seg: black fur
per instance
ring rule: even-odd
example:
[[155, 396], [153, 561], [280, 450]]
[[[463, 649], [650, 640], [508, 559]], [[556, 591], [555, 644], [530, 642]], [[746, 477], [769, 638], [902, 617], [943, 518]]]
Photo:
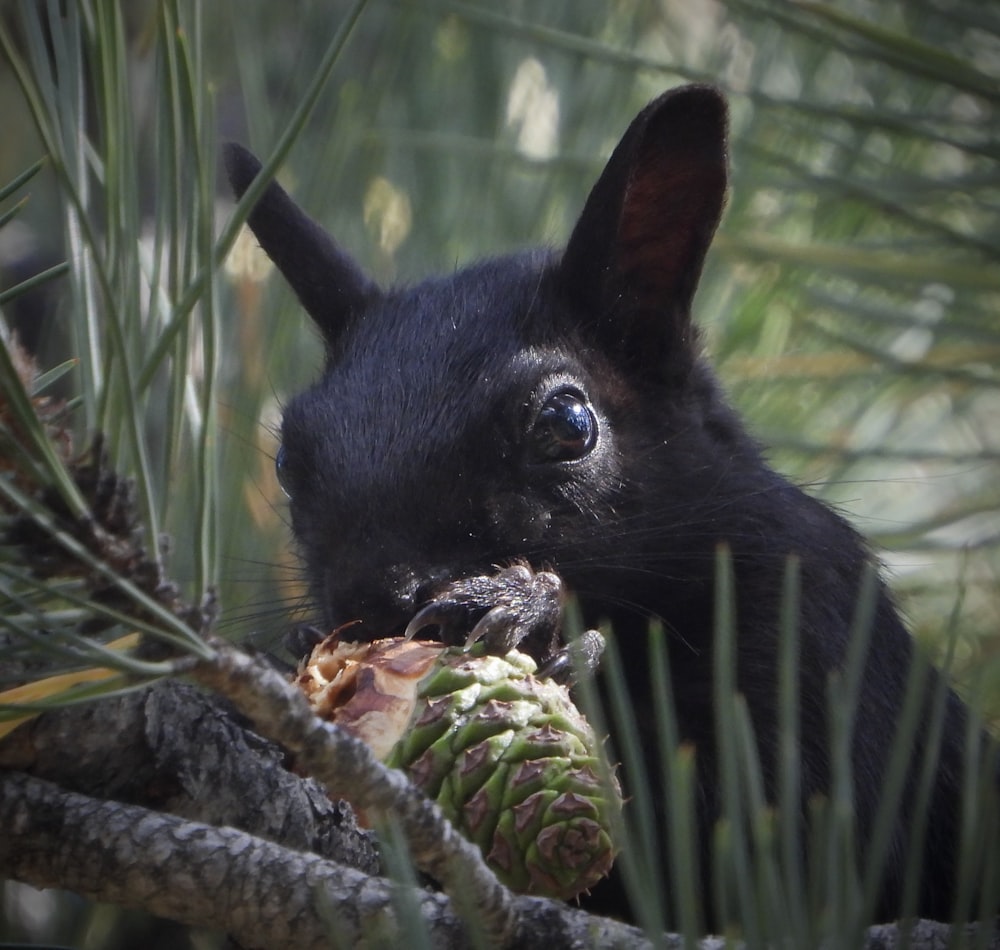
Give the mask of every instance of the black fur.
[[[272, 183], [248, 222], [323, 332], [328, 361], [321, 379], [287, 405], [282, 426], [281, 477], [290, 496], [293, 527], [327, 628], [359, 619], [358, 636], [399, 634], [417, 610], [443, 596], [460, 601], [470, 625], [495, 602], [515, 603], [511, 581], [496, 567], [516, 563], [555, 571], [578, 598], [587, 623], [608, 619], [630, 662], [626, 673], [641, 729], [650, 730], [649, 683], [644, 650], [649, 617], [661, 618], [668, 632], [676, 704], [684, 739], [697, 746], [702, 847], [718, 809], [712, 703], [713, 574], [717, 548], [723, 541], [733, 553], [737, 605], [737, 682], [751, 712], [766, 776], [775, 776], [777, 619], [783, 575], [790, 554], [802, 560], [801, 660], [803, 800], [826, 789], [829, 775], [825, 697], [828, 676], [843, 663], [859, 582], [872, 556], [845, 520], [773, 472], [728, 405], [701, 354], [689, 309], [706, 252], [722, 211], [726, 184], [726, 109], [710, 87], [685, 87], [658, 98], [633, 121], [586, 203], [564, 254], [533, 252], [487, 261], [413, 287], [379, 291], [335, 244]], [[859, 840], [867, 842], [913, 648], [886, 591], [880, 588], [853, 749]], [[919, 903], [920, 914], [943, 918], [951, 911], [964, 712], [950, 693]], [[878, 915], [894, 917], [908, 854], [902, 813]], [[242, 195], [260, 168], [249, 152], [231, 146], [226, 157], [234, 190]], [[551, 655], [558, 623], [524, 623], [536, 653]], [[557, 393], [567, 393], [582, 423], [556, 414], [556, 429], [540, 421]], [[627, 915], [622, 896], [612, 885], [594, 894], [595, 906]], [[597, 425], [593, 445], [585, 445], [588, 418]]]

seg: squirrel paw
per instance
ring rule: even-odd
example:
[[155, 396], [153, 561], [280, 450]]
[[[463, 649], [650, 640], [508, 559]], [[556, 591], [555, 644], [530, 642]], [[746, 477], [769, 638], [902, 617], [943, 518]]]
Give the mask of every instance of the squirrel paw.
[[501, 655], [516, 647], [541, 662], [548, 660], [558, 648], [564, 597], [563, 583], [556, 574], [546, 571], [536, 572], [520, 563], [486, 574], [462, 578], [443, 585], [408, 624], [404, 636], [411, 637], [430, 626], [438, 626], [441, 640], [446, 643], [471, 645], [482, 640], [489, 652]]
[[582, 632], [577, 640], [564, 646], [539, 666], [536, 675], [543, 678], [550, 678], [571, 687], [582, 677], [589, 677], [596, 673], [606, 645], [605, 637], [598, 630], [590, 629]]
[[297, 624], [284, 635], [283, 642], [285, 648], [291, 655], [297, 659], [308, 656], [316, 645], [328, 635], [315, 626], [308, 624]]
[[540, 664], [539, 675], [570, 683], [581, 666], [587, 673], [596, 669], [605, 642], [597, 631], [588, 631], [573, 645], [561, 646], [560, 633], [565, 594], [561, 577], [550, 571], [535, 572], [525, 564], [518, 563], [489, 574], [462, 578], [445, 584], [408, 624], [403, 636], [412, 637], [429, 626], [438, 626], [441, 640], [446, 643], [471, 645], [481, 641], [490, 653], [502, 655], [515, 648], [531, 656]]

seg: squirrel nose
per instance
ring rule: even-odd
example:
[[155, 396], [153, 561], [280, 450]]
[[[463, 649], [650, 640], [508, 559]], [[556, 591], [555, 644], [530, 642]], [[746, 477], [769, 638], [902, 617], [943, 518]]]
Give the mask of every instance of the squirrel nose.
[[401, 635], [416, 609], [416, 593], [419, 583], [409, 570], [398, 568], [385, 573], [381, 577], [371, 576], [348, 584], [338, 583], [335, 577], [328, 577], [325, 594], [324, 612], [332, 630], [344, 626], [343, 637], [353, 640], [370, 640]]
[[399, 609], [396, 605], [388, 603], [376, 605], [360, 602], [337, 612], [339, 622], [335, 624], [335, 628], [342, 628], [343, 639], [369, 641], [377, 639], [400, 636], [405, 628], [412, 613]]

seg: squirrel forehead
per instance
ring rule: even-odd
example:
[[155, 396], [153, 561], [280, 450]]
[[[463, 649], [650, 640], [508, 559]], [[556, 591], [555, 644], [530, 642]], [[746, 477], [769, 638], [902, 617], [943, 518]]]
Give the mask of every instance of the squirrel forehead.
[[339, 378], [348, 386], [364, 386], [366, 391], [382, 391], [387, 396], [404, 391], [439, 390], [443, 399], [462, 382], [479, 383], [489, 376], [491, 368], [506, 364], [518, 351], [536, 341], [540, 328], [539, 311], [544, 312], [551, 293], [545, 260], [530, 254], [483, 262], [444, 277], [431, 278], [413, 286], [404, 286], [379, 294], [352, 324], [340, 353], [325, 371], [332, 385]]
[[530, 375], [545, 371], [542, 354], [550, 337], [555, 349], [556, 331], [544, 329], [538, 313], [550, 310], [552, 294], [545, 257], [532, 253], [478, 264], [452, 275], [381, 293], [352, 321], [337, 357], [326, 366], [316, 383], [293, 398], [284, 411], [283, 436], [288, 441], [306, 440], [321, 427], [333, 443], [353, 444], [359, 435], [376, 455], [392, 455], [392, 445], [404, 443], [415, 426], [432, 439], [438, 431], [454, 436], [457, 419], [473, 424], [486, 419], [498, 399]]

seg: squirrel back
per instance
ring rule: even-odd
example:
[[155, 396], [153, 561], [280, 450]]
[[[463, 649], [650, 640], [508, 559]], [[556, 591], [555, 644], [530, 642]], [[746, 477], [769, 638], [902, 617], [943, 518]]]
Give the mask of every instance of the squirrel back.
[[[626, 676], [663, 820], [645, 639], [651, 617], [665, 626], [681, 739], [697, 749], [699, 824], [703, 868], [709, 863], [711, 826], [719, 813], [713, 695], [714, 572], [720, 544], [731, 552], [736, 600], [736, 682], [750, 713], [769, 795], [777, 782], [777, 663], [782, 584], [789, 556], [801, 563], [799, 672], [802, 802], [830, 789], [826, 683], [844, 662], [859, 589], [874, 560], [864, 542], [842, 517], [771, 470], [723, 395], [700, 349], [690, 310], [703, 262], [722, 212], [727, 179], [725, 102], [714, 89], [692, 85], [661, 95], [635, 118], [598, 179], [563, 252], [536, 251], [490, 260], [413, 286], [382, 290], [272, 182], [248, 222], [322, 332], [326, 355], [324, 374], [285, 407], [277, 469], [290, 499], [292, 526], [326, 630], [356, 620], [358, 637], [396, 635], [449, 584], [494, 578], [485, 588], [507, 596], [498, 566], [520, 564], [557, 573], [591, 626], [608, 619], [625, 660]], [[868, 841], [914, 650], [886, 589], [879, 586], [852, 747], [858, 841]], [[966, 713], [949, 692], [929, 829], [924, 846], [918, 913], [943, 919], [952, 912]], [[909, 852], [907, 819], [923, 749], [914, 748], [914, 770], [904, 796], [877, 915], [896, 916]], [[232, 146], [226, 158], [235, 191], [242, 195], [261, 166], [248, 152]], [[623, 894], [612, 884], [595, 892], [592, 905], [626, 916]], [[530, 641], [542, 658], [557, 648], [558, 625], [546, 622]]]

